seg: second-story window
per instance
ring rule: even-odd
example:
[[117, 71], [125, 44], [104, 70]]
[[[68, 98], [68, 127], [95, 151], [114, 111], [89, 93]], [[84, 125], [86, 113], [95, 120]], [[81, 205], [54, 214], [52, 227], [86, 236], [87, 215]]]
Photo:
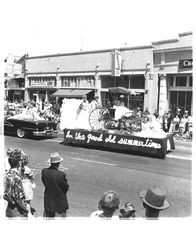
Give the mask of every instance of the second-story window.
[[185, 76], [177, 76], [176, 79], [176, 86], [183, 87], [185, 87], [187, 84], [187, 77]]

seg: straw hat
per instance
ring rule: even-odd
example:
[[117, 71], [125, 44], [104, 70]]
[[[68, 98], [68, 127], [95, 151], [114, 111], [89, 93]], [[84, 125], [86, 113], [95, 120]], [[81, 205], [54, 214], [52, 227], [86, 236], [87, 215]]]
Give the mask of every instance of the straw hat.
[[61, 158], [58, 152], [55, 152], [51, 154], [49, 159], [48, 160], [49, 163], [53, 164], [54, 163], [58, 163], [63, 161], [63, 160], [62, 156]]

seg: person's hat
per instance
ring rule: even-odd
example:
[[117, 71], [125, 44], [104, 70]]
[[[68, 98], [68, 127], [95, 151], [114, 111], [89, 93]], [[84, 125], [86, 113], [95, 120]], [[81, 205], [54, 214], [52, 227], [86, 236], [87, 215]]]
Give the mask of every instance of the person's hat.
[[98, 204], [98, 207], [103, 208], [117, 209], [119, 207], [120, 201], [119, 197], [117, 193], [113, 191], [107, 191], [109, 192], [105, 192], [101, 198]]
[[161, 186], [154, 186], [150, 188], [151, 189], [141, 191], [139, 195], [140, 195], [141, 200], [146, 204], [151, 207], [158, 210], [162, 210], [166, 209], [170, 206], [168, 201], [166, 199], [166, 193], [165, 189]]
[[53, 164], [54, 163], [58, 163], [63, 161], [63, 160], [62, 156], [61, 158], [58, 152], [55, 152], [51, 154], [49, 159], [48, 160], [49, 163]]

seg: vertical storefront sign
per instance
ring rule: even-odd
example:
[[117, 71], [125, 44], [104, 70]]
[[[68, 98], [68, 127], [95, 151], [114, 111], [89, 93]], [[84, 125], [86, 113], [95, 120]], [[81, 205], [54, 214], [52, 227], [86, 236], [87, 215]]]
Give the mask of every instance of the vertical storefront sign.
[[192, 68], [193, 64], [193, 60], [191, 59], [185, 59], [183, 60], [179, 60], [179, 68], [182, 69], [188, 68]]
[[119, 51], [116, 50], [112, 52], [112, 66], [111, 75], [114, 76], [120, 76], [121, 74], [121, 69], [122, 57], [122, 53]]

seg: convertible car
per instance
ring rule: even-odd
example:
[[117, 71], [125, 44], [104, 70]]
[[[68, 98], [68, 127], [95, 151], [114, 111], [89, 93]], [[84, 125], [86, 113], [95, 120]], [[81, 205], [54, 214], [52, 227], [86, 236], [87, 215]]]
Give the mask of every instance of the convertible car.
[[15, 118], [14, 116], [12, 117], [8, 117], [10, 118], [5, 117], [4, 122], [4, 133], [11, 133], [16, 135], [20, 138], [22, 138], [28, 136], [35, 136], [39, 137], [42, 136], [53, 135], [54, 133], [58, 133], [57, 127], [57, 123], [56, 121], [38, 120], [23, 118]]

